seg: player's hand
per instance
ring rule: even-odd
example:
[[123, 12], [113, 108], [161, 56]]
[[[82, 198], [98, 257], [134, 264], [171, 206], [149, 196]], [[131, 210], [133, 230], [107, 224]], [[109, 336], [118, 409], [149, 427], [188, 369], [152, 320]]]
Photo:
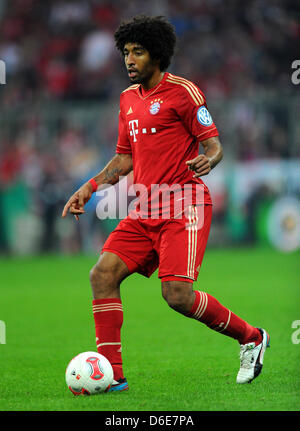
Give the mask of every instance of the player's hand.
[[197, 178], [208, 174], [211, 170], [212, 169], [210, 161], [206, 155], [202, 154], [200, 155], [199, 155], [195, 158], [186, 162], [186, 165], [187, 163], [189, 169], [195, 172], [194, 176], [192, 177]]
[[76, 220], [79, 220], [79, 215], [83, 214], [85, 213], [84, 209], [84, 205], [88, 202], [91, 197], [93, 192], [92, 189], [92, 185], [88, 182], [87, 182], [80, 187], [70, 198], [64, 207], [63, 211], [62, 212], [62, 217], [65, 217], [67, 214], [69, 212], [75, 216]]

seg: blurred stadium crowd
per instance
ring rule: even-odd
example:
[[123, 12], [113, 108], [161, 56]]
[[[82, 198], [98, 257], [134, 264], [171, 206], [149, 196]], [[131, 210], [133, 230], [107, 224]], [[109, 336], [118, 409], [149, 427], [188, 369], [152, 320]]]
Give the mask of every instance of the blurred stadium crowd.
[[180, 41], [173, 67], [179, 75], [187, 75], [212, 96], [232, 96], [262, 91], [272, 91], [287, 92], [286, 67], [297, 56], [299, 47], [299, 2], [295, 0], [250, 0], [246, 3], [238, 0], [153, 0], [150, 5], [139, 0], [52, 0], [43, 2], [35, 0], [2, 0], [0, 12], [1, 27], [0, 58], [6, 62], [8, 76], [12, 84], [8, 86], [1, 98], [4, 104], [15, 104], [38, 97], [79, 99], [93, 98], [106, 100], [115, 95], [127, 85], [126, 77], [117, 59], [118, 55], [114, 47], [113, 33], [121, 20], [143, 12], [167, 15], [175, 27]]
[[113, 34], [120, 21], [141, 13], [166, 16], [175, 26], [178, 39], [177, 50], [170, 71], [194, 81], [204, 91], [221, 134], [224, 147], [230, 157], [241, 161], [265, 158], [284, 159], [299, 157], [300, 151], [296, 139], [297, 130], [293, 119], [295, 108], [300, 105], [296, 93], [300, 89], [291, 84], [291, 62], [299, 56], [300, 24], [300, 4], [298, 0], [183, 0], [154, 0], [147, 2], [136, 0], [51, 0], [43, 2], [36, 0], [0, 0], [0, 59], [6, 63], [6, 84], [0, 86], [1, 119], [0, 126], [0, 221], [4, 222], [1, 234], [0, 249], [7, 250], [9, 246], [9, 215], [16, 210], [16, 195], [18, 204], [29, 208], [45, 226], [39, 250], [55, 249], [53, 230], [62, 206], [69, 194], [94, 173], [99, 171], [114, 153], [117, 136], [117, 118], [119, 93], [129, 85], [120, 54], [115, 50]]

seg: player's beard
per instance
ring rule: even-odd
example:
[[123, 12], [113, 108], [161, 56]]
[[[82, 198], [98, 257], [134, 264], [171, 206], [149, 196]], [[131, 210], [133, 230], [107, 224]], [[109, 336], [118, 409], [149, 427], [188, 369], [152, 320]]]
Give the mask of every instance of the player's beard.
[[146, 65], [141, 72], [135, 69], [136, 75], [133, 77], [129, 77], [131, 84], [146, 84], [151, 78], [155, 70], [155, 65], [152, 61]]
[[136, 75], [133, 77], [129, 77], [131, 84], [142, 84], [148, 81], [148, 80], [151, 76], [150, 74], [150, 76], [147, 74], [141, 73], [137, 71], [136, 70]]
[[131, 85], [132, 84], [140, 84], [141, 82], [141, 78], [139, 73], [137, 71], [136, 74], [134, 77], [129, 77]]

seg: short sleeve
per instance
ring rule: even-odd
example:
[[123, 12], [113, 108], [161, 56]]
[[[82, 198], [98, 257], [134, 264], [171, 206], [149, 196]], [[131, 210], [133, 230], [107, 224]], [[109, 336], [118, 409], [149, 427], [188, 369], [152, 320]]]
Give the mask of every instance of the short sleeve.
[[130, 142], [128, 138], [127, 131], [126, 123], [121, 109], [120, 108], [119, 116], [119, 120], [118, 139], [116, 149], [116, 153], [131, 154], [132, 150]]
[[182, 120], [185, 126], [194, 138], [195, 137], [198, 141], [202, 141], [211, 137], [218, 136], [219, 134], [217, 128], [207, 107], [205, 97], [194, 84], [182, 89], [183, 93], [176, 109], [179, 116]]

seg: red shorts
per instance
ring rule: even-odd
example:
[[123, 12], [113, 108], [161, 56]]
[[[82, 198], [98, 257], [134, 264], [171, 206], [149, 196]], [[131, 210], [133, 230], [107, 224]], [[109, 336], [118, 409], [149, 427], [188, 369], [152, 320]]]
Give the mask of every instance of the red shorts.
[[125, 263], [131, 273], [136, 272], [148, 277], [159, 267], [158, 277], [164, 281], [178, 279], [193, 282], [197, 279], [207, 243], [212, 217], [212, 205], [190, 205], [181, 218], [159, 219], [133, 219], [128, 216], [118, 224], [117, 228], [110, 234], [103, 247], [102, 252], [111, 252], [117, 254]]

